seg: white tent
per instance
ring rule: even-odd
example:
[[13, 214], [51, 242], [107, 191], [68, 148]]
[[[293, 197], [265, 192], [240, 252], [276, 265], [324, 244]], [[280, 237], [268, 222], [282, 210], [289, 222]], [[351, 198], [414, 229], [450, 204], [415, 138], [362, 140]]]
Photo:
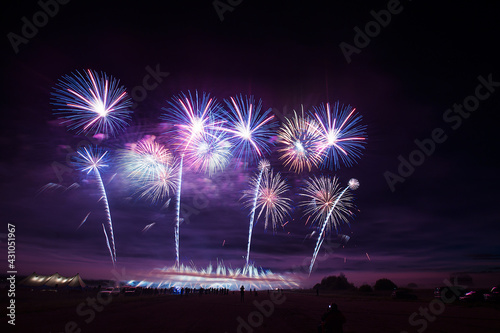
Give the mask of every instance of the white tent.
[[41, 289], [53, 288], [64, 289], [78, 289], [83, 288], [86, 286], [84, 282], [78, 273], [72, 277], [65, 277], [60, 275], [56, 272], [55, 274], [47, 276], [39, 275], [35, 272], [30, 275], [17, 284], [22, 287], [27, 287]]

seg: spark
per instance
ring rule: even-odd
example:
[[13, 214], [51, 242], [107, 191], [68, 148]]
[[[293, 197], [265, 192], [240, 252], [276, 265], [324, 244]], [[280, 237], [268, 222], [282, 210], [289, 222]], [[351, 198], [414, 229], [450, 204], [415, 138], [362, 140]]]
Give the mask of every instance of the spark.
[[76, 230], [77, 230], [84, 224], [91, 213], [90, 211], [84, 218], [77, 228]]
[[155, 222], [152, 223], [147, 225], [143, 228], [141, 232], [143, 233], [147, 232], [150, 228], [156, 224]]

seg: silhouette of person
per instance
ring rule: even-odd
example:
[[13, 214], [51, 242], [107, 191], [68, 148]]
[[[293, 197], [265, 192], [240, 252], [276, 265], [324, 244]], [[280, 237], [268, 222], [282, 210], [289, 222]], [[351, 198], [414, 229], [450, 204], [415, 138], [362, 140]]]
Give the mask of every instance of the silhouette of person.
[[240, 301], [243, 302], [244, 300], [244, 291], [245, 289], [243, 285], [242, 285], [240, 289]]
[[343, 325], [346, 321], [344, 316], [338, 309], [337, 304], [334, 303], [329, 305], [328, 311], [323, 314], [322, 318], [322, 322], [320, 328], [321, 330], [318, 329], [319, 332], [328, 333], [343, 333]]

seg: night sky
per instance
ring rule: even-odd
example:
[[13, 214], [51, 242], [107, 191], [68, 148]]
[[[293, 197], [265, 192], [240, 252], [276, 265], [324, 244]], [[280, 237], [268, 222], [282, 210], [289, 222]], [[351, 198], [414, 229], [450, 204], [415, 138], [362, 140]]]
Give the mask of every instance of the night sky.
[[[164, 127], [159, 119], [167, 100], [181, 92], [198, 90], [212, 93], [219, 101], [241, 93], [261, 97], [264, 109], [272, 108], [278, 120], [294, 111], [336, 101], [356, 107], [367, 127], [368, 142], [358, 165], [333, 171], [317, 169], [295, 175], [281, 165], [275, 148], [269, 157], [275, 170], [281, 170], [293, 188], [294, 209], [284, 229], [264, 232], [262, 220], [254, 228], [251, 256], [256, 265], [280, 273], [301, 271], [300, 265], [309, 263], [316, 239], [305, 237], [316, 229], [307, 224], [297, 200], [304, 179], [311, 175], [337, 175], [343, 185], [353, 176], [362, 184], [355, 193], [356, 217], [338, 230], [352, 239], [331, 253], [320, 251], [316, 268], [306, 286], [319, 281], [321, 277], [342, 272], [357, 285], [385, 277], [401, 283], [439, 283], [452, 273], [463, 272], [497, 283], [500, 270], [500, 229], [498, 208], [497, 137], [500, 106], [500, 78], [498, 38], [498, 4], [482, 3], [403, 1], [397, 6], [394, 1], [272, 1], [233, 1], [230, 9], [218, 14], [212, 1], [138, 2], [116, 1], [72, 1], [55, 8], [45, 23], [37, 1], [12, 2], [2, 12], [3, 49], [0, 145], [1, 215], [5, 237], [8, 222], [16, 225], [18, 273], [60, 274], [70, 276], [80, 272], [83, 278], [110, 278], [112, 268], [101, 225], [106, 218], [96, 182], [66, 163], [74, 149], [87, 138], [66, 130], [53, 114], [49, 95], [60, 76], [88, 68], [118, 77], [129, 92], [138, 91], [150, 70], [163, 72], [156, 85], [140, 102], [136, 96], [132, 125], [124, 134], [99, 143], [113, 152], [146, 135], [161, 137]], [[243, 267], [248, 233], [248, 211], [239, 200], [256, 168], [252, 164], [246, 169], [231, 167], [211, 177], [186, 171], [182, 195], [185, 220], [180, 229], [181, 263], [203, 267], [221, 260], [234, 267]], [[115, 234], [119, 269], [125, 268], [129, 278], [140, 276], [156, 268], [174, 265], [174, 205], [164, 210], [133, 197], [127, 182], [114, 163], [102, 174], [107, 188]], [[35, 16], [40, 27], [23, 40], [23, 26]], [[384, 27], [374, 23], [376, 14], [389, 8], [393, 12]], [[403, 159], [418, 164], [411, 169], [399, 165]], [[48, 183], [58, 184], [62, 187], [39, 192]], [[355, 37], [368, 27], [371, 37]], [[141, 229], [155, 221], [155, 225], [144, 234]], [[76, 230], [89, 211], [91, 216]], [[421, 149], [415, 140], [426, 145]]]

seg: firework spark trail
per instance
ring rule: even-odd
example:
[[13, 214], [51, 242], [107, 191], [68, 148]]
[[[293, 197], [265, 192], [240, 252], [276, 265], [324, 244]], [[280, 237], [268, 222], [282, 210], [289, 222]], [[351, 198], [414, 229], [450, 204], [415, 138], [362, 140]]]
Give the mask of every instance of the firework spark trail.
[[252, 234], [253, 230], [254, 220], [257, 203], [258, 196], [263, 173], [267, 171], [269, 167], [270, 166], [268, 161], [266, 160], [262, 160], [259, 164], [260, 170], [258, 178], [255, 186], [253, 203], [250, 217], [249, 230], [248, 242], [247, 246], [246, 267], [248, 267], [249, 263], [249, 258], [251, 242]]
[[110, 210], [106, 192], [100, 173], [97, 169], [95, 173], [101, 192], [102, 193], [105, 207], [105, 211], [107, 215], [108, 224], [110, 231], [112, 248], [113, 250], [113, 262], [116, 263], [116, 251], [113, 227]]
[[176, 208], [175, 231], [174, 229], [175, 236], [176, 256], [175, 267], [179, 268], [180, 266], [179, 242], [179, 238], [180, 218], [180, 214], [181, 192], [182, 179], [183, 167], [183, 162], [184, 156], [182, 155], [181, 157], [179, 169], [178, 183], [177, 194]]
[[103, 73], [99, 76], [97, 72], [90, 70], [86, 70], [84, 74], [77, 71], [71, 75], [63, 76], [56, 85], [55, 90], [52, 94], [52, 104], [61, 108], [54, 109], [54, 113], [64, 119], [63, 123], [67, 123], [70, 130], [75, 130], [78, 134], [82, 133], [87, 134], [94, 134], [102, 133], [108, 135], [115, 135], [117, 131], [126, 127], [130, 118], [132, 102], [123, 86], [119, 86], [119, 81], [114, 78]]
[[77, 230], [84, 224], [91, 213], [90, 211], [85, 217], [77, 228]]
[[[104, 200], [105, 210], [106, 213], [111, 236], [112, 251], [111, 252], [114, 265], [116, 262], [116, 250], [111, 215], [106, 192], [100, 172], [100, 168], [109, 167], [106, 163], [107, 151], [102, 152], [98, 149], [94, 149], [83, 147], [77, 151], [77, 155], [75, 157], [77, 167], [82, 171], [88, 174], [92, 172], [95, 174], [101, 194], [101, 199]], [[109, 241], [107, 238], [108, 245], [109, 247]]]
[[110, 253], [111, 258], [113, 265], [114, 267], [115, 265], [115, 258], [114, 258], [112, 250], [109, 243], [109, 239], [107, 234], [106, 231], [104, 224], [102, 224], [103, 230], [106, 240], [106, 242], [108, 249]]
[[151, 227], [155, 225], [155, 222], [152, 223], [147, 225], [142, 229], [143, 234], [144, 233], [147, 232]]
[[[279, 173], [273, 173], [273, 170], [269, 170], [269, 161], [263, 160], [259, 165], [260, 171], [258, 176], [250, 180], [251, 190], [244, 191], [243, 198], [248, 198], [245, 205], [252, 208], [249, 226], [249, 235], [247, 249], [247, 263], [245, 267], [245, 273], [249, 273], [249, 257], [253, 227], [256, 222], [263, 213], [265, 217], [265, 222], [264, 229], [267, 229], [269, 220], [271, 220], [274, 232], [278, 223], [283, 226], [282, 222], [284, 218], [288, 213], [291, 208], [291, 199], [284, 197], [284, 193], [288, 191], [289, 187]], [[255, 218], [255, 211], [260, 208], [257, 218]]]
[[355, 190], [359, 187], [359, 182], [355, 179], [351, 179], [348, 186], [338, 195], [335, 201], [332, 206], [329, 210], [327, 215], [323, 223], [322, 228], [319, 234], [315, 249], [311, 261], [309, 269], [309, 275], [311, 274], [317, 255], [325, 237], [324, 236], [325, 231], [328, 224], [328, 220], [329, 220], [334, 210], [344, 194], [348, 189]]

